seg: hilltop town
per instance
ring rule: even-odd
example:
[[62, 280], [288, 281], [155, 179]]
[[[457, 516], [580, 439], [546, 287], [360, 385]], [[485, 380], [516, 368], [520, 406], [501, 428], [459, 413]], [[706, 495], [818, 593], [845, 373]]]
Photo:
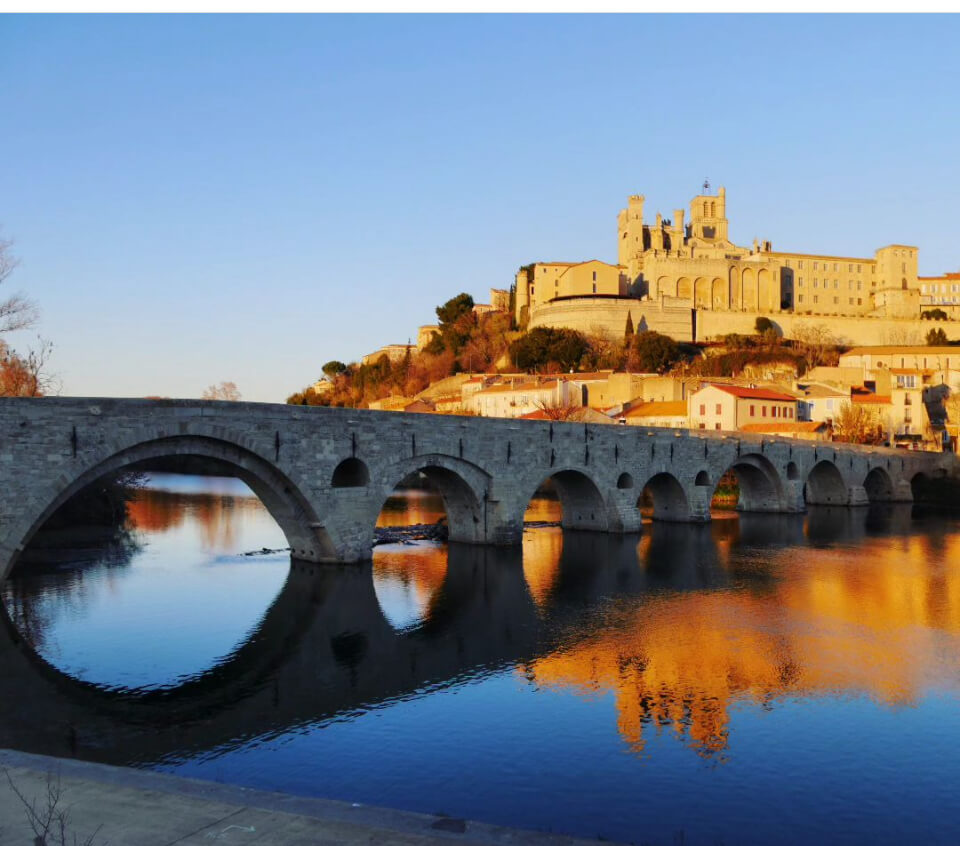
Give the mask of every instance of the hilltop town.
[[419, 327], [416, 344], [390, 344], [364, 356], [358, 364], [326, 363], [322, 379], [287, 399], [291, 403], [362, 406], [383, 410], [751, 432], [813, 440], [841, 440], [935, 450], [954, 448], [960, 429], [960, 346], [960, 273], [918, 276], [918, 247], [898, 244], [879, 247], [871, 258], [776, 251], [768, 240], [741, 247], [730, 240], [724, 187], [712, 195], [707, 184], [688, 207], [645, 222], [643, 196], [633, 195], [617, 217], [618, 264], [598, 260], [533, 262], [520, 268], [510, 289], [491, 289], [489, 303], [479, 305], [464, 293], [437, 307], [438, 323]]

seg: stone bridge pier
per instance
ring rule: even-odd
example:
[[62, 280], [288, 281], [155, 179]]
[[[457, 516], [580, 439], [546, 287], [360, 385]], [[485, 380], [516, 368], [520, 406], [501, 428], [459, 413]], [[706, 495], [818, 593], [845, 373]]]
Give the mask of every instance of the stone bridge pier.
[[525, 510], [537, 489], [549, 480], [561, 501], [564, 529], [614, 533], [640, 532], [643, 505], [655, 521], [700, 522], [710, 520], [710, 501], [723, 474], [734, 473], [740, 486], [739, 510], [791, 514], [813, 504], [852, 506], [912, 500], [912, 483], [952, 472], [952, 456], [837, 444], [821, 444], [732, 433], [441, 416], [264, 404], [177, 400], [45, 398], [0, 400], [0, 579], [5, 578], [20, 552], [44, 521], [72, 496], [100, 478], [124, 470], [161, 470], [238, 476], [255, 492], [285, 532], [294, 557], [315, 562], [350, 562], [370, 559], [375, 523], [386, 499], [410, 474], [420, 474], [439, 490], [445, 505], [451, 541], [472, 544], [511, 545], [521, 542]]

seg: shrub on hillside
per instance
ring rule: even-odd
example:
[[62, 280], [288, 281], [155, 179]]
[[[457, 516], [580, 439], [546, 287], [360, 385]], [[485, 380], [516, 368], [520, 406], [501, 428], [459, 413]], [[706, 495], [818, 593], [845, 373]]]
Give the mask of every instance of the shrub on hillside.
[[630, 350], [628, 365], [631, 371], [665, 373], [684, 357], [681, 347], [673, 338], [653, 331], [643, 331], [635, 335]]
[[574, 330], [538, 327], [516, 341], [510, 347], [510, 354], [517, 367], [524, 370], [546, 369], [550, 364], [557, 364], [563, 371], [577, 367], [588, 349], [587, 341], [582, 334]]

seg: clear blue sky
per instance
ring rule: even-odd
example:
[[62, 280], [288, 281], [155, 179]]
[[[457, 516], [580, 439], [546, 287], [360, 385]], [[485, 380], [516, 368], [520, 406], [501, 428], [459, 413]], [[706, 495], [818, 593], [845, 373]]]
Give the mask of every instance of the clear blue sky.
[[433, 306], [463, 290], [486, 302], [489, 287], [508, 287], [518, 265], [534, 260], [616, 259], [615, 215], [630, 193], [645, 193], [649, 215], [687, 204], [705, 178], [727, 187], [732, 239], [770, 238], [776, 248], [864, 255], [891, 241], [919, 245], [921, 274], [960, 270], [960, 50], [960, 18], [924, 16], [420, 17], [7, 17], [0, 18], [0, 221], [23, 263], [5, 288], [24, 290], [42, 306], [41, 333], [57, 345], [53, 364], [68, 395], [198, 395], [210, 383], [233, 379], [247, 399], [278, 401], [314, 379], [329, 358], [354, 359], [382, 344], [415, 338], [418, 325], [434, 321]]

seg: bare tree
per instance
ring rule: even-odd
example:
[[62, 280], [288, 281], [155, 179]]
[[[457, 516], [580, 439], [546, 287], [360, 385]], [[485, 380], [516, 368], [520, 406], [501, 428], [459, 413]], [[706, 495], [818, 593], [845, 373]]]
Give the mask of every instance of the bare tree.
[[0, 396], [15, 397], [38, 397], [58, 392], [59, 384], [55, 376], [47, 372], [46, 367], [53, 349], [51, 342], [38, 337], [38, 347], [28, 349], [26, 355], [20, 355], [0, 339]]
[[809, 325], [796, 327], [793, 333], [793, 340], [811, 367], [837, 363], [836, 347], [839, 341], [823, 324]]
[[572, 403], [569, 399], [559, 400], [552, 398], [549, 400], [538, 400], [536, 403], [537, 408], [544, 413], [547, 419], [560, 422], [567, 421], [578, 411], [580, 407]]
[[875, 410], [848, 401], [841, 404], [840, 408], [833, 421], [833, 428], [834, 440], [842, 442], [865, 444], [877, 444], [882, 443], [884, 438], [882, 425], [879, 416]]
[[3, 772], [7, 779], [8, 785], [23, 807], [27, 821], [34, 834], [33, 843], [37, 846], [92, 846], [101, 826], [89, 837], [82, 839], [74, 832], [70, 831], [69, 807], [64, 807], [64, 790], [59, 772], [48, 771], [46, 777], [46, 788], [43, 796], [31, 799], [19, 788], [10, 775], [9, 771], [4, 768]]
[[242, 396], [235, 383], [231, 381], [224, 381], [216, 385], [211, 385], [206, 388], [202, 394], [202, 398], [208, 400], [216, 400], [236, 402], [241, 400]]
[[[29, 328], [35, 324], [38, 318], [38, 311], [34, 303], [21, 294], [16, 293], [0, 301], [0, 333], [9, 332]], [[10, 251], [14, 242], [0, 238], [0, 284], [7, 280], [20, 262]]]

